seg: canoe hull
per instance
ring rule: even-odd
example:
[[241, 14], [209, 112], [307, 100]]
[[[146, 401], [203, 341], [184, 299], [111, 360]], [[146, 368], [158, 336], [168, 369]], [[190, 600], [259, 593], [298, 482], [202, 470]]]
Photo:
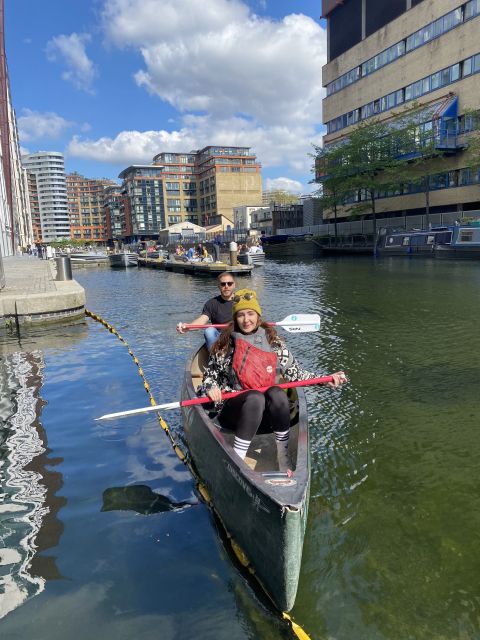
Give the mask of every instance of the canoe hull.
[[[297, 467], [293, 478], [277, 478], [253, 471], [234, 454], [223, 433], [209, 419], [201, 406], [183, 407], [185, 437], [199, 478], [207, 490], [214, 509], [227, 532], [240, 547], [254, 570], [254, 575], [275, 606], [282, 611], [289, 611], [294, 605], [300, 572], [304, 535], [307, 522], [310, 470], [307, 423], [298, 425], [298, 442]], [[193, 389], [186, 374], [182, 395], [184, 399], [192, 397]], [[306, 402], [302, 391], [299, 395], [300, 414], [306, 419]]]

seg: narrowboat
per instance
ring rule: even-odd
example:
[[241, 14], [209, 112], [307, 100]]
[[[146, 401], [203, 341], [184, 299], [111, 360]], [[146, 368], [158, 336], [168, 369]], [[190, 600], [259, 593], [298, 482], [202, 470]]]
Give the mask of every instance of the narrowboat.
[[400, 230], [383, 228], [379, 232], [376, 249], [379, 255], [405, 256], [428, 256], [433, 257], [434, 253], [434, 246], [439, 243], [446, 243], [450, 241], [451, 237], [451, 230], [447, 227], [440, 227], [429, 230]]
[[445, 227], [434, 227], [428, 230], [401, 230], [384, 228], [379, 231], [376, 249], [378, 254], [385, 255], [427, 256], [431, 257], [455, 259], [480, 259], [480, 223], [474, 223], [457, 224]]
[[434, 249], [434, 254], [436, 258], [445, 259], [459, 259], [476, 260], [480, 259], [480, 223], [472, 223], [470, 224], [462, 224], [450, 227], [451, 238], [449, 242], [439, 243], [435, 244]]
[[[289, 449], [293, 470], [287, 473], [278, 471], [274, 433], [257, 434], [252, 442], [244, 462], [233, 451], [234, 433], [221, 428], [203, 404], [183, 407], [184, 433], [195, 470], [210, 499], [211, 505], [234, 544], [237, 554], [249, 568], [275, 607], [281, 611], [288, 611], [294, 606], [299, 578], [304, 537], [307, 519], [310, 481], [309, 435], [305, 395], [303, 389], [297, 388], [295, 394], [295, 408], [292, 412], [292, 422]], [[182, 399], [194, 398], [201, 381], [208, 354], [204, 346], [195, 353], [186, 365], [182, 391]]]
[[272, 236], [261, 236], [260, 241], [267, 257], [278, 257], [283, 258], [290, 257], [309, 258], [320, 257], [322, 252], [320, 247], [314, 239], [313, 234], [292, 235], [281, 234]]

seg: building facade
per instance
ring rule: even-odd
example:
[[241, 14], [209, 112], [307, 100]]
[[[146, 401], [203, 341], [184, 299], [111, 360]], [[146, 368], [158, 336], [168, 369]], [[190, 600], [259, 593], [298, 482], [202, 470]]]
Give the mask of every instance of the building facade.
[[220, 147], [208, 146], [201, 150], [184, 153], [163, 152], [155, 156], [151, 165], [132, 165], [119, 174], [125, 199], [120, 205], [120, 214], [123, 237], [127, 242], [143, 239], [158, 239], [160, 230], [181, 223], [191, 223], [206, 227], [221, 225], [234, 228], [233, 209], [238, 205], [258, 205], [261, 201], [261, 166], [248, 147]]
[[242, 205], [233, 208], [234, 228], [240, 230], [249, 230], [252, 226], [253, 215], [256, 213], [260, 213], [262, 212], [269, 211], [269, 206], [263, 207], [260, 205], [254, 206], [250, 206]]
[[31, 207], [37, 206], [37, 198], [42, 242], [48, 243], [54, 240], [70, 237], [70, 223], [68, 210], [67, 189], [63, 153], [50, 151], [40, 151], [22, 157], [23, 166], [30, 175], [29, 183], [32, 187], [30, 194]]
[[[423, 130], [434, 132], [435, 148], [443, 153], [430, 172], [430, 209], [432, 213], [480, 210], [479, 171], [471, 168], [471, 151], [467, 142], [472, 126], [472, 113], [480, 109], [480, 45], [478, 38], [480, 23], [480, 0], [457, 1], [453, 0], [323, 0], [322, 13], [327, 20], [328, 61], [323, 70], [323, 86], [327, 89], [323, 105], [323, 117], [327, 130], [324, 140], [325, 145], [341, 142], [357, 124], [372, 118], [393, 123], [406, 108], [419, 104]], [[419, 214], [425, 212], [425, 196], [413, 185], [404, 185], [400, 191], [383, 193], [377, 201], [377, 213], [385, 215]]]
[[125, 196], [122, 195], [122, 188], [118, 185], [110, 185], [105, 187], [103, 203], [106, 235], [107, 242], [110, 244], [118, 243], [126, 234], [125, 219], [122, 213], [122, 201]]
[[[159, 233], [166, 225], [163, 176], [161, 167], [150, 165], [133, 165], [120, 172], [119, 177], [122, 181], [121, 193], [124, 197], [120, 200], [120, 212], [122, 228], [125, 234], [122, 238], [128, 242], [144, 239], [153, 239], [158, 238]], [[176, 192], [176, 188], [171, 191]]]
[[107, 234], [104, 207], [105, 190], [109, 185], [117, 186], [111, 180], [103, 179], [90, 179], [75, 172], [66, 176], [67, 191], [71, 238], [85, 242], [102, 243], [107, 242]]
[[186, 221], [205, 226], [210, 226], [227, 222], [233, 226], [233, 208], [239, 205], [257, 205], [261, 202], [262, 188], [261, 165], [249, 147], [208, 146], [203, 149], [186, 153], [159, 153], [153, 160], [154, 164], [160, 166], [165, 177], [164, 196], [167, 212], [167, 224]]
[[12, 105], [7, 62], [5, 48], [4, 9], [4, 1], [0, 0], [0, 153], [0, 288], [5, 285], [1, 263], [1, 256], [10, 256], [21, 247], [25, 247], [33, 242], [33, 234], [28, 195], [26, 176], [21, 164], [16, 118]]

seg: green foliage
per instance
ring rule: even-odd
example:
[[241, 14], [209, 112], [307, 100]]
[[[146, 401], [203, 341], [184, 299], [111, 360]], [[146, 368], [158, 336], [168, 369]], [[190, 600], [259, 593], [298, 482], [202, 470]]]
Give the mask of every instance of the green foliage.
[[84, 246], [85, 242], [82, 240], [70, 238], [60, 238], [62, 239], [55, 240], [50, 243], [53, 248], [58, 249], [64, 249], [68, 247], [79, 247]]

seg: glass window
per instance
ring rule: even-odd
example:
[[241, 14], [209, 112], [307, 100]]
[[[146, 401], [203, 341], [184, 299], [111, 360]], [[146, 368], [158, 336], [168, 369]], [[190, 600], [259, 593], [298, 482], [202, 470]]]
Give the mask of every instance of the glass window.
[[459, 234], [459, 239], [458, 237], [459, 242], [472, 242], [473, 240], [473, 231], [467, 230], [469, 231], [461, 230]]
[[472, 58], [467, 58], [463, 63], [462, 74], [464, 78], [472, 73]]
[[465, 20], [469, 19], [479, 14], [480, 12], [480, 0], [472, 0], [466, 4], [465, 9]]
[[476, 72], [480, 71], [480, 54], [476, 54], [478, 55], [473, 56], [473, 71]]
[[460, 64], [458, 63], [454, 64], [451, 68], [450, 81], [453, 82], [457, 81], [460, 77]]
[[405, 101], [408, 101], [412, 99], [413, 93], [413, 85], [408, 85], [405, 89]]
[[448, 172], [448, 187], [456, 187], [457, 185], [457, 171], [453, 170]]
[[441, 85], [441, 72], [437, 72], [431, 75], [431, 87], [432, 91], [440, 87]]
[[440, 84], [442, 87], [448, 85], [450, 82], [450, 68], [449, 68], [442, 70], [440, 73]]

